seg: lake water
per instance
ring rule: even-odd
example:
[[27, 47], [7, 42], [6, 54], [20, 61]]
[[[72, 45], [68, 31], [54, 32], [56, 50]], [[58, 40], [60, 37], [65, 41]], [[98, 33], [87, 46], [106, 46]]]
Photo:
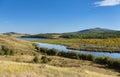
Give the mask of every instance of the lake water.
[[47, 38], [21, 38], [19, 39], [26, 40], [45, 40]]
[[42, 43], [36, 43], [41, 47], [50, 48], [48, 49], [54, 48], [59, 50], [62, 51], [62, 50], [67, 52], [68, 51], [79, 52], [80, 53], [87, 54], [91, 54], [95, 56], [107, 56], [112, 58], [116, 58], [120, 59], [120, 53], [113, 53], [103, 52], [99, 52], [85, 51], [75, 50], [67, 49], [67, 47], [65, 46], [52, 44]]
[[[108, 57], [120, 59], [120, 53], [115, 53], [103, 52], [99, 52], [85, 51], [75, 50], [67, 49], [67, 47], [62, 45], [51, 44], [43, 43], [36, 43], [41, 47], [50, 48], [48, 49], [54, 48], [59, 50], [62, 51], [62, 50], [67, 52], [68, 51], [79, 52], [80, 53], [87, 54], [91, 54], [95, 56], [108, 56]], [[45, 40], [42, 38], [21, 38], [24, 40]]]

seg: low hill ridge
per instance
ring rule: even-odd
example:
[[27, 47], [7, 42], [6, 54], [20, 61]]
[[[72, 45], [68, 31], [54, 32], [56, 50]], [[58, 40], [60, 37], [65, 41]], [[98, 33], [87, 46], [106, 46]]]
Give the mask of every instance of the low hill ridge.
[[34, 49], [34, 48], [31, 43], [27, 41], [21, 40], [17, 38], [12, 37], [5, 35], [0, 34], [0, 49], [2, 45], [3, 46], [6, 46], [12, 49], [14, 49], [15, 52], [26, 53], [31, 53]]
[[103, 28], [90, 28], [92, 29], [87, 29], [75, 32], [76, 33], [97, 33], [110, 32], [116, 32], [116, 30], [107, 29]]

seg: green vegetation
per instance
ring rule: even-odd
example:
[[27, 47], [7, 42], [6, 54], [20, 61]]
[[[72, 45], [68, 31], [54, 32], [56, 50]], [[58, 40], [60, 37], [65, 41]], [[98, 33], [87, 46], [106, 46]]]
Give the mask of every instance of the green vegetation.
[[66, 38], [71, 39], [75, 38], [86, 39], [100, 39], [115, 38], [120, 38], [120, 31], [111, 30], [102, 28], [94, 28], [92, 29], [88, 29], [75, 32], [65, 33], [60, 33], [62, 34], [58, 33], [53, 33], [39, 34], [34, 35], [24, 36], [25, 37], [40, 38]]
[[30, 40], [33, 42], [40, 42], [47, 43], [56, 44], [65, 45], [70, 49], [75, 49], [87, 51], [93, 51], [108, 52], [120, 52], [120, 38], [111, 38], [107, 39], [55, 39], [41, 40]]
[[114, 38], [119, 38], [120, 36], [120, 31], [110, 30], [111, 29], [97, 28], [90, 28], [92, 29], [88, 29], [75, 32], [70, 33], [66, 33], [62, 34], [62, 36], [60, 37], [67, 38], [75, 38], [88, 39], [101, 39]]
[[0, 55], [14, 55], [15, 54], [14, 50], [9, 48], [6, 46], [2, 46], [1, 49]]
[[118, 59], [113, 59], [108, 57], [102, 56], [103, 57], [99, 57], [95, 59], [96, 64], [97, 63], [104, 64], [108, 67], [110, 68], [114, 68], [119, 70], [120, 66], [120, 60]]
[[75, 32], [69, 33], [65, 33], [60, 36], [63, 38], [75, 38], [88, 39], [101, 39], [114, 38], [119, 38], [120, 36], [120, 31], [110, 30], [111, 29], [97, 28], [91, 28], [93, 29], [88, 29]]
[[48, 55], [45, 55], [41, 57], [42, 63], [47, 63], [51, 61], [51, 59], [46, 56]]
[[114, 32], [104, 32], [96, 33], [92, 32], [94, 33], [89, 32], [85, 33], [87, 32], [83, 33], [85, 32], [81, 33], [69, 33], [55, 34], [54, 33], [52, 34], [53, 33], [49, 34], [50, 33], [46, 34], [39, 34], [35, 35], [23, 36], [24, 37], [37, 38], [51, 38], [49, 39], [54, 38], [68, 38], [69, 39], [74, 38], [87, 39], [101, 39], [114, 38], [120, 38], [120, 31], [116, 31]]
[[38, 63], [39, 61], [39, 56], [37, 55], [36, 54], [33, 60], [33, 62]]
[[87, 39], [101, 39], [114, 38], [120, 38], [120, 31], [116, 32], [109, 32], [95, 33], [66, 33], [61, 35], [62, 38], [70, 38], [68, 39], [72, 38], [76, 38]]
[[[111, 68], [113, 68], [119, 70], [120, 66], [120, 60], [119, 59], [117, 60], [118, 59], [113, 59], [109, 57], [101, 56], [103, 57], [96, 57], [90, 54], [88, 54], [88, 55], [75, 52], [71, 52], [59, 51], [55, 49], [51, 49], [41, 48], [38, 50], [40, 50], [39, 53], [48, 54], [46, 55], [55, 56], [59, 56], [68, 58], [80, 60], [84, 60], [93, 61], [93, 62], [106, 65], [106, 67]], [[48, 62], [47, 57], [45, 57], [43, 58], [45, 63]], [[41, 49], [44, 50], [46, 51], [41, 51]]]
[[54, 33], [47, 33], [45, 34], [38, 34], [34, 35], [24, 36], [22, 37], [34, 38], [50, 38], [48, 39], [55, 38], [60, 38], [58, 37], [62, 34]]

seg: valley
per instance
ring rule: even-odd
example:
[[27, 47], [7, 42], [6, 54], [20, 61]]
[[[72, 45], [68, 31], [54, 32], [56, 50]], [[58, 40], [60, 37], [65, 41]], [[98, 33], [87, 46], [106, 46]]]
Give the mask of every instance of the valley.
[[[118, 77], [120, 76], [119, 69], [115, 68], [117, 67], [119, 68], [119, 44], [120, 40], [118, 37], [102, 39], [94, 38], [84, 38], [86, 39], [80, 38], [65, 38], [59, 37], [62, 35], [58, 35], [60, 36], [56, 38], [45, 38], [33, 37], [33, 38], [26, 36], [16, 37], [12, 35], [2, 35], [1, 33], [0, 38], [0, 43], [1, 48], [0, 55], [0, 67], [1, 71], [0, 72], [0, 76], [5, 77], [21, 77], [25, 76], [30, 77], [67, 77], [65, 76], [74, 77], [100, 77]], [[42, 48], [42, 45], [38, 43], [48, 44], [59, 45], [67, 46], [65, 50], [59, 47], [60, 50], [55, 49], [54, 46], [51, 45], [51, 47], [47, 49], [46, 48], [44, 45]], [[112, 54], [117, 53], [117, 54], [113, 56], [105, 57], [103, 55], [107, 56], [103, 53], [108, 53]], [[102, 54], [98, 56], [92, 54], [90, 54], [94, 52], [102, 52], [103, 54]], [[36, 44], [34, 47], [34, 43], [39, 44], [39, 46], [36, 50]], [[82, 51], [83, 52], [79, 54], [80, 51]], [[114, 66], [114, 62], [115, 64], [117, 66]], [[67, 51], [71, 51], [72, 52], [67, 52]], [[56, 37], [55, 34], [54, 37]], [[77, 50], [77, 54], [76, 52]], [[117, 56], [118, 54], [118, 58]]]

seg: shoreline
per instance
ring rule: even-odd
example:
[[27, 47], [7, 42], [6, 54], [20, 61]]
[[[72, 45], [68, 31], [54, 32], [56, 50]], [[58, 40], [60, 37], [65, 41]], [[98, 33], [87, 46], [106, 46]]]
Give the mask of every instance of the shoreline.
[[83, 51], [87, 51], [95, 52], [99, 52], [112, 53], [120, 53], [120, 51], [106, 51], [100, 50], [102, 51], [98, 50], [99, 51], [93, 50], [91, 50], [87, 49], [89, 50], [85, 49], [80, 49], [70, 48], [67, 46], [66, 45], [67, 49], [76, 50]]
[[81, 51], [87, 51], [94, 52], [98, 52], [111, 53], [120, 53], [120, 51], [103, 51], [101, 50], [102, 51], [97, 50], [99, 51], [93, 50], [89, 50], [83, 49], [71, 48], [69, 46], [61, 44], [57, 44], [56, 42], [56, 44], [54, 43], [42, 42], [36, 42], [39, 43], [43, 43], [56, 45], [66, 46], [66, 49], [76, 50]]

